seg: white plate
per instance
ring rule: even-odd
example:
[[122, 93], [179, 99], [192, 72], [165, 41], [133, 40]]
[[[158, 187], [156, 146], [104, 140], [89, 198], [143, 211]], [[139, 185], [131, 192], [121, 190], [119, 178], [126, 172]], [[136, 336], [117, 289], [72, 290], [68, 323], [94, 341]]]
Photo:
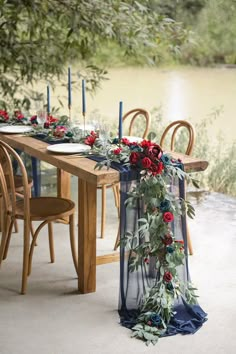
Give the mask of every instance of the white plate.
[[32, 128], [28, 126], [18, 125], [11, 125], [7, 126], [1, 126], [0, 129], [0, 133], [14, 134], [31, 132], [32, 130]]
[[140, 137], [130, 136], [124, 136], [121, 138], [125, 138], [128, 139], [132, 144], [134, 142], [139, 143], [144, 139]]
[[47, 148], [48, 151], [60, 154], [67, 154], [80, 153], [85, 152], [91, 149], [91, 147], [90, 146], [85, 144], [69, 143], [63, 143], [61, 144], [57, 144], [49, 145]]

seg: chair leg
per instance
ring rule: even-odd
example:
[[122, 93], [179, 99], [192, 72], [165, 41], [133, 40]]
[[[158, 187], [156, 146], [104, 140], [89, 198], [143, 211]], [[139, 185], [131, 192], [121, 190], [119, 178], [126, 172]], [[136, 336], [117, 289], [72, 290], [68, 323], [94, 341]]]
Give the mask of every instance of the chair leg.
[[48, 224], [48, 221], [45, 221], [41, 223], [38, 227], [35, 232], [32, 236], [33, 239], [32, 240], [29, 253], [29, 257], [28, 272], [28, 277], [31, 273], [32, 265], [32, 261], [33, 253], [39, 233], [43, 227], [47, 224]]
[[14, 226], [14, 221], [11, 221], [9, 227], [7, 237], [5, 248], [3, 257], [4, 261], [7, 257], [9, 246], [12, 234], [13, 224]]
[[191, 255], [193, 255], [194, 251], [193, 253], [192, 241], [191, 243], [191, 238], [189, 230], [188, 223], [186, 225], [187, 236], [187, 240], [189, 253]]
[[115, 201], [115, 205], [118, 210], [119, 206], [119, 185], [116, 184], [112, 186], [114, 197]]
[[75, 240], [75, 236], [74, 227], [75, 229], [74, 220], [74, 214], [72, 214], [69, 218], [69, 224], [70, 242], [72, 255], [73, 261], [77, 275], [78, 275], [78, 255], [76, 249]]
[[19, 231], [17, 220], [15, 220], [14, 223], [15, 234], [16, 233], [20, 232]]
[[49, 222], [48, 225], [48, 231], [49, 243], [50, 257], [51, 263], [54, 263], [55, 261], [54, 243], [53, 234], [53, 226], [52, 222]]
[[29, 266], [29, 254], [30, 236], [30, 224], [24, 222], [24, 239], [23, 258], [23, 264], [22, 275], [22, 279], [21, 294], [25, 294], [26, 292], [27, 286], [28, 264]]
[[[4, 258], [4, 254], [8, 238], [9, 232], [10, 223], [10, 219], [9, 216], [3, 215], [5, 216], [4, 221], [4, 223], [2, 223], [2, 234], [0, 246], [0, 266]], [[2, 213], [1, 213], [2, 215], [4, 214]], [[3, 221], [3, 218], [2, 219]]]
[[106, 185], [102, 185], [102, 202], [101, 219], [101, 238], [104, 238], [105, 225], [106, 217]]
[[3, 197], [0, 197], [0, 233], [2, 231], [3, 223], [3, 213], [4, 215], [3, 211], [2, 198]]
[[[118, 220], [120, 217], [120, 186], [118, 185], [114, 186], [116, 187], [117, 203], [116, 206], [117, 204]], [[120, 238], [120, 221], [119, 219], [118, 232], [117, 230], [117, 235], [114, 247], [114, 251], [116, 251], [119, 246]]]

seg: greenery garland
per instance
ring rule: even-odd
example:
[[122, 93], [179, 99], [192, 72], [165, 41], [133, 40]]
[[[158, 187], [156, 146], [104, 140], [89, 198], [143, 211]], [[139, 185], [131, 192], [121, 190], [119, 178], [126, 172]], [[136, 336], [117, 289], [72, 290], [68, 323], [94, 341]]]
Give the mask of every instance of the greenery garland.
[[[183, 179], [193, 182], [194, 186], [198, 187], [197, 182], [180, 168], [181, 160], [177, 161], [168, 154], [164, 154], [159, 145], [148, 140], [144, 140], [139, 143], [131, 142], [125, 138], [119, 142], [116, 138], [105, 148], [105, 159], [95, 165], [100, 169], [105, 166], [110, 167], [113, 161], [128, 165], [140, 172], [140, 182], [130, 191], [125, 207], [135, 207], [141, 197], [145, 207], [144, 215], [138, 221], [138, 230], [134, 233], [128, 233], [122, 236], [123, 246], [130, 251], [131, 256], [128, 264], [130, 273], [138, 270], [140, 266], [149, 267], [150, 262], [154, 260], [154, 269], [158, 276], [155, 283], [143, 297], [140, 309], [140, 314], [137, 320], [137, 324], [132, 328], [133, 332], [132, 336], [144, 340], [147, 345], [151, 343], [155, 344], [165, 332], [173, 314], [173, 308], [174, 302], [179, 296], [183, 296], [188, 303], [195, 304], [196, 300], [195, 289], [192, 285], [181, 282], [178, 276], [177, 267], [184, 264], [186, 245], [182, 241], [176, 240], [170, 226], [172, 221], [186, 213], [189, 217], [194, 218], [194, 209], [188, 201], [175, 195], [169, 188], [170, 181], [174, 178]], [[104, 156], [104, 150], [95, 132], [93, 132], [83, 141], [92, 147], [92, 153]]]

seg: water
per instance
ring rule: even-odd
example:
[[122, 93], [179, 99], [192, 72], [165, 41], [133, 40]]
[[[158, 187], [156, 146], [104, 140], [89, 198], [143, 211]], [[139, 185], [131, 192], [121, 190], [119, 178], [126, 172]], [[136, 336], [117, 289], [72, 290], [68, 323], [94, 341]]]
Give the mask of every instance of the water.
[[[212, 135], [216, 135], [219, 131], [223, 132], [227, 140], [231, 141], [235, 138], [236, 122], [235, 112], [236, 92], [236, 70], [227, 68], [194, 68], [183, 67], [179, 68], [168, 69], [150, 68], [122, 68], [109, 70], [109, 80], [102, 83], [102, 87], [92, 96], [87, 93], [86, 101], [87, 109], [86, 120], [97, 119], [96, 111], [103, 117], [118, 125], [119, 101], [123, 101], [124, 107], [124, 113], [130, 109], [139, 107], [144, 108], [150, 111], [155, 107], [162, 107], [163, 118], [166, 122], [178, 119], [185, 119], [190, 120], [193, 124], [207, 117], [217, 108], [222, 107], [223, 111], [218, 118], [210, 128]], [[82, 120], [81, 107], [82, 100], [80, 92], [73, 90], [72, 95], [72, 117]], [[56, 91], [52, 98], [54, 105], [57, 105], [56, 98], [57, 94], [61, 94], [66, 108], [67, 104], [67, 96], [66, 87]]]

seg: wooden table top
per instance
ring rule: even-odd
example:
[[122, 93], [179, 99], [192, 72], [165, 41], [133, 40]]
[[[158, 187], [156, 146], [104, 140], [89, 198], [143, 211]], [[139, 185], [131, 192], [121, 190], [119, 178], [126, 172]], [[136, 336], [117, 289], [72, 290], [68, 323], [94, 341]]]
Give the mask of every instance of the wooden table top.
[[[17, 134], [0, 134], [0, 139], [8, 144], [12, 147], [20, 150], [38, 159], [46, 162], [54, 166], [91, 183], [98, 185], [114, 183], [119, 181], [119, 172], [111, 168], [108, 170], [104, 168], [100, 170], [94, 169], [96, 162], [87, 158], [70, 155], [66, 155], [54, 154], [47, 151], [47, 143], [29, 136], [24, 136]], [[191, 171], [191, 172], [204, 171], [208, 165], [207, 161], [178, 153], [170, 153], [175, 158], [180, 158], [184, 165], [186, 172]]]

